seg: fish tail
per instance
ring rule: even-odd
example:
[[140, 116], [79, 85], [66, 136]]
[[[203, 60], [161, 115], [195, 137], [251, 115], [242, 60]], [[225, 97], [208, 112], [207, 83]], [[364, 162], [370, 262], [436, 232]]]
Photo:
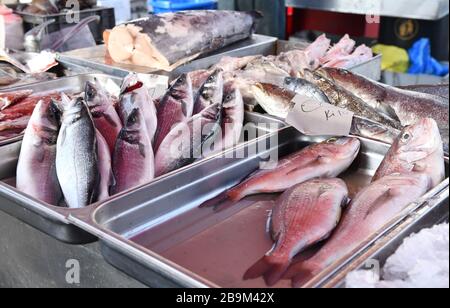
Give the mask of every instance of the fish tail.
[[316, 263], [306, 262], [302, 262], [298, 264], [297, 264], [290, 269], [287, 274], [286, 277], [291, 279], [292, 287], [294, 288], [298, 288], [302, 286], [303, 285], [317, 273], [321, 271], [321, 267], [320, 265]]
[[288, 269], [291, 261], [287, 258], [283, 258], [271, 256], [265, 256], [254, 264], [244, 275], [243, 279], [246, 280], [256, 279], [257, 278], [263, 276], [265, 281], [268, 286], [273, 286], [279, 281], [283, 278], [283, 276]]

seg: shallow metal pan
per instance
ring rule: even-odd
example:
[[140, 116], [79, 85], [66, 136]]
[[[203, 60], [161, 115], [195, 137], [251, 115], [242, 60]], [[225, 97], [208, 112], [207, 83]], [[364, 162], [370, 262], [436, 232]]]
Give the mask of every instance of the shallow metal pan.
[[[321, 141], [325, 138], [315, 138], [304, 136], [290, 127], [252, 141], [233, 150], [234, 155], [245, 152], [253, 153], [244, 158], [226, 159], [222, 157], [214, 157], [176, 175], [163, 178], [125, 196], [119, 196], [89, 212], [75, 214], [68, 218], [76, 224], [101, 238], [104, 256], [108, 262], [135, 278], [150, 286], [161, 286], [156, 283], [164, 282], [166, 286], [197, 287], [266, 287], [262, 280], [243, 282], [241, 278], [245, 270], [269, 250], [273, 243], [265, 233], [266, 207], [253, 205], [256, 201], [271, 200], [277, 195], [254, 196], [247, 198], [238, 204], [221, 212], [216, 212], [209, 208], [198, 209], [198, 206], [218, 193], [236, 184], [259, 166], [260, 162], [273, 155], [281, 157], [314, 142]], [[349, 186], [352, 196], [370, 182], [372, 176], [390, 147], [385, 144], [361, 138], [362, 148], [359, 157], [348, 171], [342, 176]], [[448, 198], [448, 178], [443, 183], [412, 205], [386, 226], [386, 231], [424, 206], [442, 190]], [[310, 281], [305, 282], [305, 286], [311, 287], [320, 286], [330, 278], [332, 274], [339, 273], [342, 266], [351, 263], [358, 252], [354, 252]], [[282, 281], [276, 287], [289, 287], [289, 281]], [[361, 252], [373, 242], [370, 241], [361, 247]], [[440, 202], [433, 207], [443, 207]], [[384, 233], [380, 232], [377, 236], [382, 238]], [[448, 175], [448, 159], [446, 165]]]

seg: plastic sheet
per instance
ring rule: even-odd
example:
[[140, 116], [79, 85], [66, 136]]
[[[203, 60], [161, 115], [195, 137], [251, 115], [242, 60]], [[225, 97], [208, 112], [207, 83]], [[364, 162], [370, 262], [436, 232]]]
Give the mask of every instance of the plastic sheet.
[[418, 40], [409, 51], [409, 54], [411, 65], [408, 73], [413, 74], [426, 74], [431, 75], [444, 76], [449, 73], [449, 69], [448, 65], [444, 65], [440, 63], [435, 59], [431, 55], [431, 46], [429, 38], [423, 38]]

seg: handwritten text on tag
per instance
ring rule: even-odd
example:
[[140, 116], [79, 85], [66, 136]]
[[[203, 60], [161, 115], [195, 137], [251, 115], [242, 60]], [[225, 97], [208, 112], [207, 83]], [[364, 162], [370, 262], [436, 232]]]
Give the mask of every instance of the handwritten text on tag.
[[287, 116], [286, 122], [294, 127], [301, 132], [307, 135], [318, 136], [316, 135], [337, 136], [344, 136], [349, 135], [351, 128], [354, 113], [344, 109], [336, 107], [330, 104], [320, 102], [314, 99], [303, 96], [297, 95], [293, 101], [295, 105]]

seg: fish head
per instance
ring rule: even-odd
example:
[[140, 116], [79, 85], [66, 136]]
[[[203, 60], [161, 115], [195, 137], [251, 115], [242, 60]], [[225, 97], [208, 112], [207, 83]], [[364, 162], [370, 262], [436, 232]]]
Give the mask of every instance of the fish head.
[[139, 144], [141, 139], [141, 132], [145, 131], [145, 122], [141, 110], [138, 108], [134, 108], [130, 113], [126, 121], [125, 125], [120, 133], [118, 138], [125, 141], [130, 144]]
[[331, 159], [342, 160], [355, 159], [359, 152], [361, 147], [361, 143], [359, 139], [351, 137], [342, 137], [338, 138], [332, 138], [325, 141], [326, 146], [326, 150], [329, 154], [325, 153], [321, 156], [325, 156], [329, 155]]
[[60, 105], [63, 111], [62, 114], [62, 121], [69, 124], [77, 122], [81, 117], [87, 116], [91, 117], [88, 107], [83, 97], [76, 97], [71, 99], [66, 95], [63, 92], [61, 98], [62, 100]]
[[404, 129], [394, 145], [393, 148], [399, 158], [404, 161], [411, 163], [425, 158], [443, 148], [443, 144], [438, 125], [435, 120], [428, 118], [419, 120], [416, 124], [409, 126]]
[[190, 76], [187, 74], [181, 74], [175, 81], [171, 87], [169, 91], [170, 95], [177, 101], [184, 100], [191, 98], [193, 96], [192, 91], [192, 82]]
[[55, 101], [46, 101], [40, 100], [36, 106], [31, 117], [30, 122], [35, 131], [37, 136], [47, 144], [50, 145], [56, 145], [59, 130], [60, 126], [60, 111]]
[[94, 83], [87, 81], [85, 87], [85, 100], [92, 113], [103, 113], [108, 106], [108, 98], [105, 92], [100, 88], [101, 86], [97, 81], [94, 85]]

